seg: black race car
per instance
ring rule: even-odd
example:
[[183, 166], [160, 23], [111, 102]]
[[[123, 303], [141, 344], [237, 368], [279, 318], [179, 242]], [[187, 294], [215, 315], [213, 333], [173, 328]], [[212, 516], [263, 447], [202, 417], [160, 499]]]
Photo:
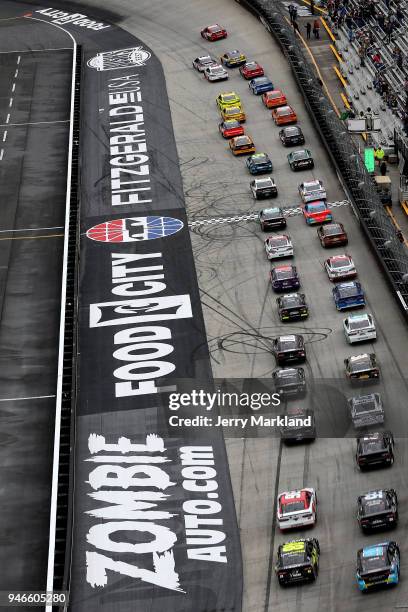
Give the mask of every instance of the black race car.
[[382, 432], [371, 433], [357, 438], [356, 461], [360, 469], [363, 470], [368, 467], [375, 466], [392, 466], [394, 462], [394, 441], [393, 434], [389, 431], [384, 431]]
[[277, 555], [277, 561], [275, 569], [280, 586], [305, 581], [315, 581], [318, 574], [320, 550], [319, 541], [315, 538], [308, 538], [287, 542], [279, 545]]
[[293, 294], [284, 294], [276, 299], [277, 306], [280, 319], [282, 322], [286, 321], [306, 319], [309, 314], [308, 308], [304, 294], [295, 293]]
[[280, 427], [280, 435], [282, 440], [286, 445], [293, 444], [300, 442], [313, 442], [316, 438], [316, 423], [314, 413], [312, 410], [297, 407], [293, 408], [289, 408], [285, 414], [280, 415], [282, 418], [286, 416], [290, 419], [300, 419], [294, 423], [290, 420], [285, 424]]
[[306, 169], [310, 169], [314, 168], [314, 161], [310, 150], [306, 149], [302, 149], [291, 152], [287, 157], [290, 168], [294, 171]]
[[355, 381], [373, 379], [378, 380], [380, 375], [380, 371], [377, 364], [376, 355], [373, 353], [366, 353], [358, 355], [352, 356], [344, 360], [346, 377], [350, 379], [350, 381]]
[[287, 126], [279, 131], [279, 137], [281, 141], [284, 146], [291, 146], [299, 144], [305, 144], [305, 139], [303, 133], [300, 127], [296, 126]]
[[293, 289], [299, 289], [300, 285], [300, 280], [295, 266], [286, 264], [277, 266], [271, 269], [270, 275], [270, 279], [273, 291], [278, 292], [283, 291], [287, 291]]
[[304, 371], [302, 367], [297, 367], [293, 368], [278, 368], [273, 371], [272, 378], [276, 391], [281, 397], [294, 396], [304, 396], [306, 393], [306, 381]]
[[358, 509], [357, 512], [357, 519], [363, 531], [367, 531], [373, 529], [388, 527], [396, 527], [398, 520], [398, 502], [397, 495], [394, 489], [383, 489], [368, 492], [358, 497], [357, 502]]
[[357, 553], [357, 559], [356, 578], [358, 587], [362, 593], [380, 587], [385, 587], [394, 586], [399, 583], [400, 575], [400, 552], [398, 544], [394, 541], [389, 541], [369, 545], [361, 549]]
[[272, 351], [276, 359], [278, 365], [285, 365], [286, 363], [297, 362], [304, 362], [306, 359], [306, 352], [303, 335], [297, 334], [291, 334], [293, 335], [281, 336], [274, 339], [272, 345]]
[[262, 199], [273, 198], [277, 197], [278, 193], [277, 187], [275, 182], [272, 177], [261, 178], [255, 179], [250, 182], [250, 188], [255, 199]]
[[279, 207], [273, 207], [264, 209], [259, 212], [259, 219], [262, 231], [266, 231], [274, 229], [284, 228], [288, 225], [285, 217], [283, 213], [283, 209]]

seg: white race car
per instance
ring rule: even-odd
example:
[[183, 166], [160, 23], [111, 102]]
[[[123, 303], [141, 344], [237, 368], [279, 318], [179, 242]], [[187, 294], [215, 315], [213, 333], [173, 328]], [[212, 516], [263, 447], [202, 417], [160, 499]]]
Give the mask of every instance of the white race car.
[[345, 280], [355, 278], [357, 275], [357, 273], [352, 257], [346, 254], [338, 255], [326, 259], [325, 264], [325, 268], [328, 275], [329, 280], [333, 281], [340, 280]]
[[284, 530], [309, 526], [313, 526], [316, 522], [316, 517], [317, 497], [314, 488], [304, 488], [296, 491], [283, 492], [278, 495], [277, 506], [277, 521], [280, 529]]
[[377, 337], [375, 323], [371, 314], [365, 313], [360, 314], [350, 314], [347, 318], [343, 320], [343, 326], [345, 335], [348, 343], [353, 344], [359, 342], [371, 340], [371, 341], [376, 340]]
[[208, 55], [204, 56], [200, 56], [194, 59], [192, 63], [194, 69], [195, 69], [200, 72], [204, 72], [205, 69], [211, 66], [213, 66], [218, 64], [217, 60], [212, 57]]
[[321, 180], [312, 180], [312, 181], [304, 182], [299, 185], [299, 193], [303, 202], [306, 203], [318, 200], [326, 200], [326, 191]]
[[266, 252], [268, 259], [275, 259], [287, 257], [291, 257], [294, 255], [294, 251], [292, 243], [290, 238], [288, 235], [280, 234], [272, 235], [265, 239], [264, 243]]
[[204, 75], [207, 80], [213, 82], [225, 80], [229, 78], [228, 72], [219, 64], [214, 64], [204, 69]]

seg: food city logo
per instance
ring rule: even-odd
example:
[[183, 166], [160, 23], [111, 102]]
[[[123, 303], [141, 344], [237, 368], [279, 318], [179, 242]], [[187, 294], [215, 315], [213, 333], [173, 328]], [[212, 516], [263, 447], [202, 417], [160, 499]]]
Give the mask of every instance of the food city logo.
[[90, 228], [86, 233], [87, 237], [98, 242], [119, 243], [152, 240], [169, 236], [176, 233], [183, 228], [183, 223], [181, 220], [169, 217], [153, 216], [137, 217], [117, 219], [101, 223]]
[[[225, 544], [226, 535], [223, 529], [222, 506], [219, 502], [217, 475], [212, 446], [188, 446], [179, 448], [177, 462], [167, 456], [163, 438], [155, 434], [147, 434], [145, 443], [138, 444], [125, 437], [121, 437], [114, 443], [107, 443], [104, 436], [93, 433], [88, 437], [88, 448], [91, 456], [84, 461], [94, 464], [90, 470], [87, 483], [93, 491], [86, 494], [99, 506], [85, 512], [95, 523], [88, 529], [86, 541], [93, 548], [86, 551], [87, 582], [94, 588], [108, 586], [108, 570], [159, 587], [184, 593], [173, 551], [174, 546], [182, 537], [188, 559], [206, 562], [227, 563], [227, 552]], [[176, 485], [181, 486], [190, 498], [183, 502], [180, 509], [172, 504], [172, 497], [178, 500], [186, 497], [186, 493], [172, 494]], [[172, 482], [169, 474], [175, 463], [181, 467], [181, 483]], [[179, 518], [181, 513], [184, 521], [184, 534], [180, 531]], [[133, 555], [134, 563], [129, 561], [129, 554]], [[133, 534], [124, 539], [124, 534]]]
[[90, 68], [94, 68], [98, 71], [109, 71], [119, 69], [131, 68], [144, 66], [151, 56], [151, 54], [140, 46], [123, 49], [101, 52], [95, 56], [88, 60], [87, 64]]
[[53, 23], [57, 25], [64, 25], [71, 24], [97, 31], [111, 27], [102, 23], [91, 20], [86, 15], [78, 13], [70, 13], [51, 8], [36, 10], [35, 12], [51, 17]]

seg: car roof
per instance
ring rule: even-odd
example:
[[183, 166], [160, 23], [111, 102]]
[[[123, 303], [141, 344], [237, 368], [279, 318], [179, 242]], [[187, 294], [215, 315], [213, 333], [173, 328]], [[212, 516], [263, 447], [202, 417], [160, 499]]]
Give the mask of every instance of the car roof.
[[297, 541], [293, 541], [282, 544], [282, 548], [281, 549], [283, 553], [296, 552], [301, 552], [305, 551], [306, 546], [306, 542], [303, 540], [299, 540]]
[[336, 285], [337, 290], [338, 289], [345, 288], [351, 288], [360, 286], [360, 283], [357, 281], [350, 281], [346, 282], [343, 282]]
[[280, 494], [280, 498], [281, 504], [289, 503], [295, 500], [302, 501], [307, 501], [308, 492], [304, 490], [296, 490], [294, 491], [288, 491]]
[[352, 259], [350, 258], [352, 257], [346, 254], [338, 254], [340, 255], [336, 255], [329, 257], [329, 261], [334, 261], [346, 259], [348, 260]]
[[384, 548], [388, 548], [388, 546], [389, 542], [385, 542], [383, 543], [376, 544], [374, 545], [370, 545], [361, 549], [362, 555], [364, 558], [368, 558], [373, 557], [382, 556], [384, 552]]

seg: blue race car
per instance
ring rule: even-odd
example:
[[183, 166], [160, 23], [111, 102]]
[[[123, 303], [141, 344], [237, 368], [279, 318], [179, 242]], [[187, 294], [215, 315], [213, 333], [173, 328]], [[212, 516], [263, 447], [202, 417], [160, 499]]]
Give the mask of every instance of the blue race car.
[[249, 172], [253, 175], [269, 173], [273, 170], [273, 166], [272, 162], [269, 157], [266, 153], [255, 153], [247, 158], [246, 163]]
[[358, 586], [361, 592], [365, 592], [378, 586], [398, 584], [400, 575], [400, 553], [398, 544], [394, 541], [390, 541], [365, 547], [359, 550], [357, 554], [357, 562], [356, 577]]
[[341, 311], [350, 308], [365, 306], [365, 299], [364, 292], [361, 285], [358, 281], [348, 281], [350, 282], [339, 283], [332, 291], [333, 297], [337, 310]]
[[269, 78], [265, 76], [260, 76], [262, 77], [257, 77], [253, 79], [249, 82], [249, 88], [253, 94], [258, 95], [262, 94], [266, 92], [271, 91], [275, 89], [273, 84]]

